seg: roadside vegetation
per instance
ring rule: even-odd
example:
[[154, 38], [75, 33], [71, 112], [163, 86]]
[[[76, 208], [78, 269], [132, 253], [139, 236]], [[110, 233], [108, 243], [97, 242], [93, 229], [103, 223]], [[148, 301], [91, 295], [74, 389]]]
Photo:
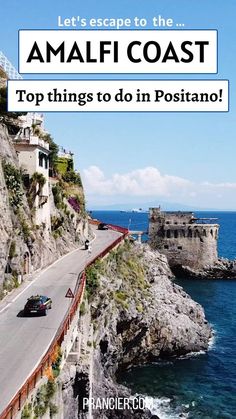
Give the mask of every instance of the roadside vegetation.
[[49, 413], [50, 419], [58, 413], [58, 408], [53, 402], [53, 398], [57, 390], [57, 384], [52, 380], [48, 380], [47, 383], [42, 385], [38, 390], [35, 398], [32, 403], [27, 403], [24, 407], [21, 414], [21, 419], [37, 419], [43, 417], [48, 411]]
[[104, 272], [104, 261], [103, 261], [99, 259], [98, 260], [87, 268], [86, 269], [85, 274], [86, 272], [86, 295], [88, 299], [89, 303], [90, 302], [95, 294], [98, 290], [100, 286], [100, 277]]
[[16, 213], [23, 204], [23, 197], [24, 193], [21, 173], [19, 169], [14, 166], [10, 163], [9, 162], [3, 161], [2, 165], [3, 167], [4, 176], [9, 196], [9, 203], [15, 213]]
[[102, 288], [102, 277], [104, 277], [110, 282], [110, 298], [114, 301], [116, 305], [124, 309], [129, 309], [130, 303], [135, 304], [136, 310], [140, 313], [143, 311], [142, 296], [148, 294], [149, 284], [146, 278], [146, 269], [143, 263], [140, 252], [135, 245], [126, 240], [125, 243], [109, 253], [109, 255], [104, 260], [96, 262], [86, 269], [86, 290], [88, 301], [92, 302], [99, 294], [103, 295]]

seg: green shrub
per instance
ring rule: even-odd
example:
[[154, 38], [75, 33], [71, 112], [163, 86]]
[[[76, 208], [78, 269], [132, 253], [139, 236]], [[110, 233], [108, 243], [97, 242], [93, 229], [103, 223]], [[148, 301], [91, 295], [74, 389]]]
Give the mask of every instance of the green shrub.
[[91, 298], [99, 287], [99, 276], [103, 273], [104, 269], [104, 263], [99, 258], [97, 261], [86, 269], [86, 289], [88, 300], [92, 299]]
[[46, 385], [46, 389], [45, 400], [48, 401], [53, 397], [56, 392], [56, 387], [57, 389], [55, 381], [51, 380], [48, 380]]
[[9, 259], [11, 259], [16, 256], [16, 242], [14, 241], [12, 241], [10, 247], [9, 252], [9, 256], [8, 254]]
[[18, 215], [19, 223], [20, 221], [21, 231], [22, 233], [25, 241], [27, 241], [31, 235], [31, 230], [30, 226], [27, 222], [23, 213], [21, 212], [19, 212]]
[[92, 265], [86, 269], [86, 288], [88, 300], [90, 300], [93, 295], [99, 286], [99, 273], [96, 269], [96, 267]]
[[32, 415], [32, 405], [29, 403], [25, 405], [21, 413], [21, 419], [31, 419]]
[[68, 159], [64, 157], [56, 157], [54, 163], [55, 168], [58, 173], [62, 175], [66, 173], [68, 169]]
[[65, 182], [74, 184], [79, 186], [82, 187], [82, 183], [81, 178], [79, 174], [73, 170], [69, 170], [71, 171], [68, 171], [62, 175], [62, 178]]
[[4, 290], [2, 284], [0, 287], [0, 300], [2, 300], [3, 299], [5, 295]]
[[37, 172], [34, 172], [31, 177], [30, 180], [30, 184], [28, 189], [27, 190], [27, 198], [29, 206], [32, 209], [34, 206], [36, 196], [41, 194], [44, 186], [46, 184], [46, 180], [45, 176], [41, 173]]
[[23, 222], [21, 228], [22, 226], [22, 232], [25, 239], [28, 239], [30, 236], [30, 229], [29, 225], [25, 222]]
[[143, 291], [149, 287], [149, 285], [145, 277], [145, 270], [141, 261], [138, 255], [132, 252], [132, 246], [127, 240], [123, 245], [119, 246], [115, 251], [110, 252], [109, 257], [106, 259], [105, 270], [108, 274], [111, 269], [113, 270], [113, 276], [117, 276], [133, 287], [137, 288]]
[[[55, 378], [59, 376], [61, 368], [60, 370], [60, 368], [62, 357], [62, 353], [60, 348], [59, 348], [56, 360], [52, 363], [52, 369], [53, 377]], [[53, 380], [52, 383], [54, 383]]]
[[123, 307], [123, 308], [128, 309], [129, 306], [128, 301], [129, 296], [126, 291], [124, 291], [118, 290], [113, 293], [113, 297], [116, 302]]
[[143, 311], [143, 305], [140, 303], [139, 302], [136, 306], [137, 311], [140, 313], [144, 312]]
[[61, 185], [57, 184], [52, 187], [52, 191], [54, 200], [54, 205], [55, 203], [56, 208], [60, 208], [63, 202], [63, 197]]
[[[7, 108], [7, 87], [3, 86], [4, 87], [0, 87], [0, 121], [2, 122], [9, 127], [9, 126], [16, 125], [18, 117], [27, 113], [25, 112], [9, 112]], [[1, 70], [1, 74], [5, 74], [2, 69]]]
[[126, 301], [128, 297], [127, 293], [124, 291], [122, 291], [118, 290], [120, 291], [115, 291], [114, 295], [115, 295], [116, 300]]
[[50, 417], [52, 417], [57, 414], [59, 409], [58, 408], [54, 403], [50, 403], [49, 405], [49, 409]]
[[52, 232], [52, 234], [53, 238], [56, 239], [60, 238], [62, 235], [62, 233], [61, 229], [58, 229]]
[[85, 314], [86, 312], [85, 303], [83, 300], [82, 303], [80, 305], [80, 314], [81, 316]]
[[9, 195], [9, 202], [14, 211], [17, 212], [22, 205], [23, 203], [23, 196], [24, 194], [22, 184], [22, 179], [20, 171], [14, 166], [12, 164], [5, 162], [3, 162], [3, 168], [5, 180]]
[[35, 418], [39, 418], [44, 415], [51, 406], [55, 406], [51, 403], [52, 396], [53, 397], [56, 392], [56, 387], [57, 389], [56, 383], [52, 380], [48, 380], [46, 384], [42, 385], [38, 391], [37, 391], [35, 403], [34, 408], [34, 416]]
[[55, 216], [52, 216], [51, 219], [51, 227], [52, 231], [56, 231], [57, 230], [62, 226], [63, 226], [64, 222], [64, 218], [63, 216], [59, 217]]
[[11, 278], [4, 281], [3, 284], [3, 291], [6, 290], [4, 291], [10, 292], [14, 289], [19, 287], [19, 284], [17, 274], [16, 272], [12, 272], [12, 274]]
[[50, 152], [49, 157], [49, 166], [51, 171], [51, 175], [55, 175], [56, 169], [56, 163], [58, 156], [59, 147], [58, 146], [54, 141], [50, 134], [44, 134], [44, 135], [43, 139], [49, 143], [49, 148]]

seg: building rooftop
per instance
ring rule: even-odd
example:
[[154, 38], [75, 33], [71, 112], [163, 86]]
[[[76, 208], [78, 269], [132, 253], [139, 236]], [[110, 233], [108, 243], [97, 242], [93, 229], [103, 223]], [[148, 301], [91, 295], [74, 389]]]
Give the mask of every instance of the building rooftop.
[[62, 157], [68, 159], [73, 159], [73, 157], [74, 153], [73, 153], [70, 151], [69, 151], [62, 147], [60, 147], [58, 153], [58, 157]]
[[31, 135], [30, 137], [22, 136], [17, 137], [17, 136], [12, 135], [10, 136], [12, 140], [15, 144], [17, 144], [37, 146], [41, 147], [49, 151], [49, 143], [46, 141], [45, 141], [37, 136], [35, 136]]

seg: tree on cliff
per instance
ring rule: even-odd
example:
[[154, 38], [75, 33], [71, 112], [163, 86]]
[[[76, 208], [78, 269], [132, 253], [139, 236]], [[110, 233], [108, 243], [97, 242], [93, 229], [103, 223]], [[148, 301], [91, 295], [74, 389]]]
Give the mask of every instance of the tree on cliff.
[[16, 128], [17, 125], [17, 130], [19, 129], [17, 120], [19, 116], [24, 115], [27, 113], [25, 112], [8, 112], [7, 107], [7, 86], [2, 86], [4, 87], [0, 87], [0, 122], [1, 122], [7, 126], [10, 134], [15, 134]]
[[57, 171], [56, 170], [56, 163], [58, 156], [59, 147], [55, 142], [52, 137], [49, 133], [48, 133], [43, 136], [43, 139], [49, 143], [49, 148], [50, 152], [49, 157], [49, 166], [50, 176], [55, 176]]

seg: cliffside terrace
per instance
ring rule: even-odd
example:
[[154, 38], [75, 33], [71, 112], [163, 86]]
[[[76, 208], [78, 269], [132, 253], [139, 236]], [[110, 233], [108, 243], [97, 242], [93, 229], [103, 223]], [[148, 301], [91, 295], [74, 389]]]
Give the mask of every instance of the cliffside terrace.
[[13, 142], [17, 144], [34, 145], [39, 146], [45, 149], [49, 150], [49, 143], [41, 138], [40, 138], [37, 136], [31, 135], [30, 137], [28, 136], [24, 136], [18, 137], [14, 135], [10, 135], [11, 138]]

